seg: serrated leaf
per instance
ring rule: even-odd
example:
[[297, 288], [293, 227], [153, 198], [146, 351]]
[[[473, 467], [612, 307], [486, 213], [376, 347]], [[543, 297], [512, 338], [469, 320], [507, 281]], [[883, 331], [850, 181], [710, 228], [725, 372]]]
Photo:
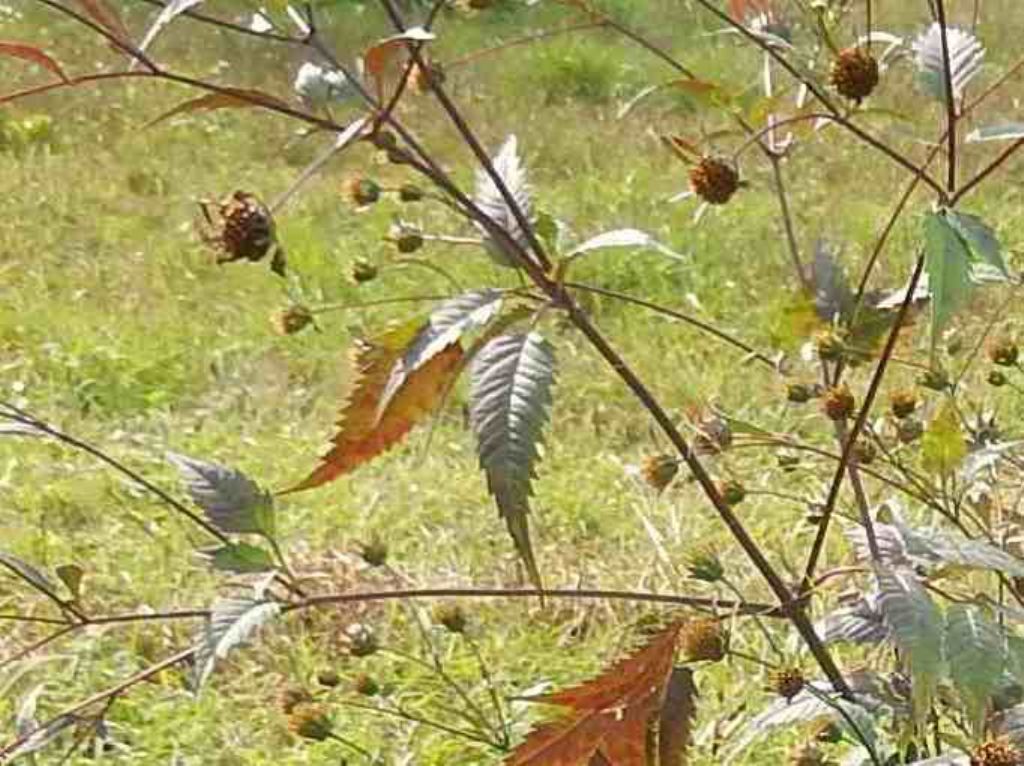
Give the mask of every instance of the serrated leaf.
[[200, 552], [202, 556], [208, 559], [211, 566], [216, 570], [242, 574], [267, 572], [275, 569], [276, 565], [273, 556], [263, 548], [243, 542], [230, 544]]
[[614, 665], [597, 678], [579, 686], [532, 700], [568, 708], [566, 715], [536, 728], [506, 759], [506, 766], [586, 766], [593, 763], [609, 763], [615, 766], [647, 766], [647, 733], [659, 711], [669, 677], [672, 671], [679, 625], [674, 624], [657, 636], [644, 648]]
[[489, 342], [474, 359], [471, 370], [470, 419], [478, 440], [480, 464], [487, 477], [487, 483], [533, 581], [539, 585], [540, 578], [530, 542], [528, 521], [529, 503], [543, 429], [548, 418], [555, 362], [552, 348], [538, 333], [500, 335]]
[[938, 415], [931, 420], [921, 440], [922, 450], [922, 464], [927, 471], [940, 476], [950, 476], [958, 469], [967, 454], [967, 443], [960, 426], [956, 411], [950, 403], [943, 406]]
[[255, 89], [233, 88], [225, 88], [220, 92], [210, 93], [184, 102], [147, 123], [145, 127], [150, 127], [179, 115], [192, 112], [254, 107], [291, 109], [288, 104], [276, 97]]
[[378, 406], [394, 366], [424, 324], [420, 319], [399, 326], [372, 340], [357, 342], [354, 351], [355, 382], [338, 422], [339, 431], [333, 440], [334, 446], [322, 459], [321, 464], [301, 483], [285, 491], [292, 492], [314, 488], [350, 472], [400, 442], [418, 422], [433, 411], [460, 372], [463, 352], [459, 343], [451, 345], [415, 371], [397, 391], [385, 411], [378, 416]]
[[54, 594], [56, 586], [45, 573], [33, 565], [7, 552], [0, 551], [0, 567], [4, 567], [26, 582], [38, 589], [49, 594]]
[[965, 705], [966, 711], [976, 734], [980, 735], [989, 698], [1002, 680], [1006, 663], [1002, 630], [977, 606], [954, 603], [947, 609], [946, 649], [950, 659], [950, 675]]
[[[532, 200], [526, 174], [519, 156], [517, 139], [514, 134], [508, 137], [498, 152], [492, 159], [493, 168], [506, 187], [527, 222], [532, 220]], [[505, 231], [511, 239], [524, 249], [528, 248], [529, 240], [492, 178], [481, 168], [477, 173], [474, 202], [497, 226]], [[477, 224], [482, 234], [488, 252], [497, 264], [508, 267], [516, 267], [517, 261], [513, 254], [507, 252], [504, 244], [495, 238], [487, 228]]]
[[575, 258], [595, 250], [616, 247], [623, 247], [646, 248], [651, 249], [675, 259], [684, 259], [683, 255], [674, 251], [656, 240], [653, 236], [640, 230], [629, 228], [625, 228], [605, 232], [589, 239], [574, 248], [567, 254], [567, 258]]
[[224, 533], [251, 533], [273, 537], [275, 533], [274, 509], [272, 496], [244, 473], [239, 470], [173, 453], [167, 453], [167, 460], [177, 468], [193, 500], [204, 512], [211, 524]]
[[277, 602], [237, 598], [223, 598], [216, 601], [212, 606], [210, 616], [197, 649], [193, 689], [198, 693], [213, 670], [217, 661], [225, 658], [231, 650], [249, 639], [253, 633], [280, 613], [280, 606]]
[[964, 140], [969, 143], [978, 142], [1012, 140], [1024, 139], [1024, 123], [1010, 123], [999, 125], [987, 126], [976, 129], [967, 134]]
[[[946, 32], [950, 66], [950, 80], [955, 100], [961, 99], [966, 86], [980, 70], [985, 53], [984, 47], [973, 34], [957, 28], [947, 27]], [[944, 102], [946, 98], [946, 83], [941, 24], [933, 23], [926, 32], [922, 33], [913, 44], [918, 75], [925, 90], [936, 99]]]
[[463, 335], [483, 327], [495, 317], [501, 309], [504, 292], [493, 289], [485, 289], [465, 293], [443, 303], [432, 312], [428, 320], [394, 365], [378, 405], [378, 418], [385, 411], [395, 395], [411, 375], [441, 352], [460, 340]]
[[161, 32], [178, 16], [190, 9], [200, 4], [204, 0], [169, 0], [162, 8], [157, 17], [147, 31], [137, 49], [144, 52]]
[[868, 643], [879, 643], [887, 637], [888, 631], [881, 613], [872, 603], [875, 599], [859, 598], [854, 604], [840, 608], [826, 616], [817, 628], [823, 642], [827, 644], [839, 642], [845, 642], [857, 644]]
[[941, 213], [927, 213], [924, 224], [926, 266], [931, 297], [931, 334], [933, 355], [941, 334], [957, 311], [966, 303], [971, 287], [970, 270], [971, 254], [964, 240]]
[[[893, 524], [875, 523], [874, 528], [883, 563], [895, 567], [912, 566], [923, 569], [930, 573], [943, 567], [954, 567], [1001, 572], [1014, 577], [1024, 577], [1024, 562], [996, 546], [982, 540], [974, 540], [957, 533], [933, 529], [924, 529], [911, 527], [901, 522]], [[846, 534], [856, 548], [858, 561], [871, 561], [863, 531], [858, 528]]]
[[692, 742], [692, 729], [696, 714], [696, 705], [697, 691], [693, 681], [693, 671], [686, 667], [675, 667], [671, 672], [666, 687], [657, 726], [658, 748], [658, 766], [685, 766], [689, 762], [688, 750]]
[[893, 641], [899, 649], [912, 675], [915, 710], [919, 716], [926, 711], [938, 680], [943, 661], [943, 644], [944, 622], [940, 611], [911, 569], [879, 566], [875, 569], [879, 593], [878, 604]]
[[38, 47], [29, 44], [12, 41], [0, 41], [0, 56], [13, 57], [36, 64], [53, 73], [64, 82], [68, 82], [68, 78], [58, 62]]
[[945, 211], [946, 220], [968, 245], [973, 256], [996, 270], [1004, 277], [1009, 277], [1009, 272], [1003, 258], [1001, 245], [993, 229], [977, 216], [950, 209]]

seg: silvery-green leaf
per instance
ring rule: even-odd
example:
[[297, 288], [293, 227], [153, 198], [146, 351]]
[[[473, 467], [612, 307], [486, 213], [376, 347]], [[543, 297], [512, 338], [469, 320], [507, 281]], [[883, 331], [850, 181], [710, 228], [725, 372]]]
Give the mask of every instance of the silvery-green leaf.
[[1006, 666], [1003, 631], [990, 619], [980, 607], [955, 603], [949, 606], [947, 613], [946, 648], [950, 660], [950, 675], [965, 704], [966, 710], [976, 732], [980, 732], [989, 698], [1000, 683]]
[[840, 608], [827, 615], [818, 626], [818, 632], [823, 642], [827, 643], [846, 642], [858, 644], [865, 643], [877, 643], [883, 641], [889, 633], [880, 611], [869, 600], [865, 598], [859, 598], [854, 604]]
[[[493, 167], [527, 222], [533, 219], [531, 194], [526, 175], [518, 153], [517, 137], [511, 134], [492, 160]], [[486, 171], [480, 169], [477, 174], [474, 202], [492, 221], [524, 249], [528, 248], [529, 240], [496, 184]], [[478, 224], [486, 247], [493, 260], [501, 266], [516, 267], [516, 260], [512, 254], [505, 252], [505, 246], [491, 234], [486, 227]]]
[[[894, 525], [877, 522], [872, 526], [882, 562], [892, 566], [899, 566], [908, 565], [912, 563], [904, 538], [899, 528]], [[847, 538], [854, 546], [856, 558], [863, 562], [870, 562], [872, 558], [865, 531], [861, 526], [847, 528], [845, 533]]]
[[490, 288], [468, 292], [440, 304], [431, 314], [427, 321], [392, 369], [378, 405], [378, 418], [384, 411], [410, 375], [458, 340], [465, 334], [483, 327], [497, 315], [501, 308], [504, 292]]
[[972, 131], [966, 135], [964, 140], [969, 143], [978, 142], [1010, 140], [1017, 140], [1024, 139], [1024, 123], [1008, 123], [1008, 124], [988, 126], [979, 128]]
[[914, 690], [915, 708], [919, 714], [927, 708], [942, 668], [944, 622], [942, 614], [912, 569], [877, 566], [876, 574], [879, 597], [879, 607], [893, 641], [900, 650], [911, 672]]
[[478, 441], [480, 464], [486, 475], [489, 490], [494, 497], [532, 579], [539, 584], [539, 575], [530, 542], [528, 523], [529, 504], [543, 430], [548, 418], [555, 366], [553, 349], [538, 333], [501, 335], [489, 341], [473, 360], [471, 375], [470, 420]]
[[933, 354], [939, 338], [955, 314], [966, 303], [971, 287], [971, 253], [965, 241], [951, 225], [944, 214], [931, 212], [926, 215], [924, 225], [926, 266], [931, 294], [931, 333]]
[[[922, 33], [913, 44], [918, 75], [925, 90], [936, 99], [942, 101], [946, 100], [946, 83], [942, 39], [942, 27], [937, 23], [933, 23], [926, 32]], [[962, 98], [963, 90], [980, 69], [985, 53], [984, 47], [972, 33], [957, 28], [947, 27], [946, 32], [950, 63], [950, 79], [954, 96], [958, 100]]]
[[38, 589], [49, 594], [55, 593], [56, 586], [45, 573], [33, 565], [8, 552], [0, 551], [0, 568], [5, 568]]
[[647, 233], [636, 229], [626, 228], [605, 232], [589, 239], [574, 248], [566, 255], [570, 258], [574, 258], [595, 250], [607, 248], [622, 247], [649, 248], [675, 259], [684, 259], [685, 257], [657, 241], [654, 237]]
[[173, 453], [168, 453], [167, 460], [178, 469], [194, 502], [204, 511], [209, 521], [219, 530], [226, 533], [253, 533], [273, 537], [274, 531], [273, 497], [246, 475], [239, 470]]
[[945, 211], [945, 217], [948, 222], [967, 244], [973, 256], [977, 259], [1000, 272], [1003, 277], [1008, 277], [1009, 273], [1002, 255], [1002, 247], [993, 229], [977, 216], [950, 209]]
[[199, 552], [206, 559], [215, 570], [244, 574], [268, 572], [274, 570], [276, 566], [273, 556], [263, 548], [243, 542], [229, 544]]
[[280, 606], [277, 602], [242, 598], [221, 598], [213, 604], [208, 622], [205, 627], [197, 649], [193, 689], [198, 693], [214, 668], [216, 662], [225, 658], [231, 650], [249, 639], [253, 633], [280, 613]]
[[1020, 440], [998, 444], [990, 444], [970, 452], [961, 466], [961, 478], [968, 484], [972, 484], [983, 471], [995, 467], [1002, 458], [1023, 446], [1024, 442]]
[[1014, 577], [1024, 577], [1024, 562], [994, 545], [981, 540], [972, 540], [957, 533], [913, 528], [903, 524], [898, 524], [899, 531], [904, 541], [909, 558], [932, 567], [952, 566], [1001, 572]]

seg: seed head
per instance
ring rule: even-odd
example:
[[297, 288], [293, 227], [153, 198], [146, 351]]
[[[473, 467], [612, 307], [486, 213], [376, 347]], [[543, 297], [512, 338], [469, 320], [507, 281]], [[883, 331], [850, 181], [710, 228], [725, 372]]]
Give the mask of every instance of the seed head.
[[797, 667], [779, 669], [771, 674], [770, 679], [771, 690], [788, 700], [792, 700], [804, 687], [805, 683], [805, 679], [801, 670]]
[[717, 662], [725, 657], [728, 645], [728, 634], [722, 626], [720, 621], [711, 618], [696, 620], [686, 625], [680, 633], [680, 644], [684, 657], [690, 661], [700, 661]]
[[404, 223], [397, 223], [391, 227], [389, 234], [389, 238], [396, 246], [399, 252], [403, 254], [410, 254], [417, 251], [423, 247], [425, 241], [421, 231], [417, 227]]
[[369, 542], [362, 545], [360, 551], [360, 555], [364, 562], [373, 567], [380, 567], [387, 563], [389, 551], [387, 544], [378, 536], [374, 535]]
[[366, 176], [353, 176], [345, 180], [343, 188], [344, 196], [353, 204], [362, 207], [374, 204], [380, 199], [381, 189], [377, 182]]
[[734, 506], [742, 503], [745, 498], [747, 493], [743, 484], [735, 480], [730, 479], [718, 483], [718, 490], [724, 501], [730, 506]]
[[893, 416], [898, 419], [906, 418], [914, 413], [918, 405], [918, 401], [916, 393], [911, 389], [903, 389], [893, 393], [890, 398], [890, 409]]
[[285, 714], [290, 714], [297, 706], [311, 702], [313, 699], [312, 695], [304, 689], [295, 687], [286, 687], [281, 689], [278, 695], [278, 705]]
[[288, 727], [293, 734], [303, 738], [315, 741], [324, 741], [331, 736], [333, 729], [333, 724], [325, 707], [321, 705], [311, 704], [304, 704], [295, 708], [289, 716]]
[[341, 679], [338, 673], [334, 671], [321, 671], [317, 676], [317, 682], [322, 686], [329, 688], [335, 688], [341, 683]]
[[877, 456], [877, 449], [873, 443], [862, 440], [858, 440], [853, 449], [853, 456], [858, 464], [863, 465], [869, 465], [874, 461]]
[[815, 335], [815, 345], [819, 356], [822, 360], [829, 361], [838, 361], [842, 359], [845, 351], [845, 344], [841, 335], [833, 330], [823, 330]]
[[423, 191], [420, 187], [413, 184], [403, 184], [399, 190], [399, 199], [403, 202], [413, 202], [420, 201], [425, 196]]
[[828, 389], [822, 403], [823, 410], [827, 417], [834, 421], [847, 420], [854, 412], [856, 403], [853, 395], [845, 384], [841, 384]]
[[991, 370], [987, 377], [987, 382], [994, 387], [1000, 387], [1004, 386], [1009, 382], [1006, 376], [1001, 370]]
[[949, 388], [950, 382], [948, 375], [944, 370], [938, 369], [930, 369], [918, 378], [918, 382], [922, 387], [941, 392]]
[[797, 404], [806, 403], [815, 397], [815, 388], [811, 385], [800, 383], [791, 383], [787, 388], [787, 401]]
[[457, 604], [440, 604], [434, 609], [433, 616], [434, 621], [442, 626], [451, 633], [456, 634], [461, 634], [465, 632], [468, 622], [467, 617], [463, 609]]
[[923, 423], [917, 417], [908, 417], [898, 423], [897, 428], [897, 438], [903, 444], [910, 444], [916, 441], [923, 435], [924, 429]]
[[724, 568], [720, 559], [712, 549], [705, 549], [696, 552], [689, 557], [686, 566], [690, 577], [704, 582], [713, 583], [721, 581], [724, 575]]
[[678, 459], [672, 455], [666, 454], [646, 456], [640, 467], [641, 474], [647, 484], [660, 493], [670, 484], [678, 472], [679, 466]]
[[299, 304], [295, 304], [279, 311], [272, 315], [271, 322], [277, 332], [282, 335], [291, 335], [297, 333], [314, 322], [314, 317], [308, 308]]
[[352, 656], [359, 658], [370, 656], [376, 653], [380, 647], [379, 642], [373, 629], [366, 625], [357, 623], [349, 626], [346, 631], [346, 635], [349, 645], [349, 651]]
[[878, 63], [870, 53], [860, 48], [848, 48], [840, 53], [833, 63], [830, 76], [831, 85], [843, 96], [858, 103], [871, 94], [879, 82], [879, 70]]
[[691, 190], [702, 199], [710, 204], [721, 205], [727, 203], [740, 186], [738, 171], [732, 164], [725, 160], [711, 156], [705, 156], [690, 170], [689, 179]]
[[355, 680], [353, 686], [354, 691], [359, 694], [365, 696], [376, 696], [380, 691], [380, 685], [373, 677], [366, 674], [361, 674]]
[[698, 454], [705, 455], [714, 455], [724, 452], [731, 446], [733, 437], [732, 430], [727, 420], [719, 415], [712, 413], [700, 419], [696, 425], [697, 433], [694, 439], [694, 447]]
[[276, 226], [269, 210], [255, 195], [240, 190], [218, 203], [203, 202], [199, 205], [205, 219], [200, 231], [203, 241], [218, 250], [217, 263], [221, 264], [241, 260], [257, 262], [272, 252], [271, 269], [283, 277], [285, 268], [285, 256], [276, 239]]
[[998, 739], [985, 742], [972, 752], [970, 759], [970, 766], [1021, 766], [1024, 762], [1024, 754], [1006, 739]]
[[994, 364], [1001, 366], [1010, 367], [1016, 365], [1019, 355], [1019, 349], [1016, 343], [1009, 339], [1004, 338], [992, 344], [989, 348], [989, 357]]
[[377, 266], [367, 259], [360, 258], [353, 263], [351, 269], [351, 279], [356, 284], [362, 284], [374, 280], [378, 274], [378, 270]]

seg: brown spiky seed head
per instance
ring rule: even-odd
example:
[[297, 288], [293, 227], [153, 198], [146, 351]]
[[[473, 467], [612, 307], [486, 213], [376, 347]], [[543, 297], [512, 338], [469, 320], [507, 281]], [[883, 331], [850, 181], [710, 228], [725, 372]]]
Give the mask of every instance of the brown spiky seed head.
[[220, 203], [217, 213], [218, 221], [213, 223], [213, 228], [203, 236], [209, 242], [218, 246], [223, 253], [217, 260], [221, 263], [237, 260], [260, 261], [276, 244], [275, 224], [267, 207], [253, 194], [239, 190]]
[[724, 567], [718, 555], [711, 549], [703, 549], [692, 554], [686, 562], [687, 571], [692, 578], [704, 582], [713, 583], [721, 581], [724, 576]]
[[817, 352], [821, 359], [827, 361], [838, 361], [842, 359], [845, 351], [845, 344], [841, 335], [833, 330], [822, 330], [816, 334], [814, 339]]
[[380, 199], [381, 189], [378, 183], [371, 178], [357, 175], [345, 180], [343, 188], [345, 198], [355, 205], [362, 207], [374, 204]]
[[663, 491], [675, 477], [679, 468], [679, 461], [675, 456], [667, 454], [645, 456], [640, 468], [641, 475], [646, 483], [658, 492]]
[[728, 161], [717, 157], [705, 156], [691, 169], [689, 176], [690, 188], [699, 197], [710, 204], [721, 205], [727, 203], [739, 188], [739, 176], [735, 167]]
[[972, 752], [970, 759], [970, 766], [1022, 766], [1024, 762], [1024, 756], [1019, 749], [1006, 739], [999, 739], [986, 742], [982, 744]]
[[792, 766], [826, 766], [828, 763], [825, 756], [819, 748], [811, 744], [804, 744], [796, 747], [791, 751], [788, 763]]
[[718, 485], [718, 490], [723, 500], [730, 506], [741, 504], [746, 497], [746, 490], [743, 484], [733, 479], [721, 481]]
[[827, 417], [834, 421], [841, 421], [850, 417], [854, 412], [856, 404], [854, 397], [845, 383], [829, 388], [824, 397], [822, 404], [823, 410]]
[[468, 619], [463, 609], [458, 604], [450, 603], [448, 604], [441, 604], [436, 607], [433, 612], [433, 617], [434, 621], [442, 626], [451, 633], [457, 634], [461, 634], [465, 632], [468, 624]]
[[902, 419], [910, 416], [916, 411], [918, 404], [918, 399], [916, 393], [911, 389], [902, 389], [893, 393], [890, 397], [890, 410], [893, 416], [897, 419]]
[[717, 662], [723, 659], [727, 653], [728, 643], [728, 634], [718, 619], [705, 619], [695, 620], [685, 625], [680, 634], [680, 647], [685, 658], [690, 661], [700, 661]]
[[935, 391], [941, 392], [946, 390], [950, 385], [949, 375], [943, 370], [939, 369], [929, 369], [918, 378], [918, 383], [923, 387]]
[[296, 687], [285, 687], [278, 692], [278, 705], [285, 714], [290, 714], [294, 709], [300, 705], [311, 702], [313, 699], [312, 695], [304, 689]]
[[355, 680], [353, 684], [353, 690], [357, 693], [364, 696], [376, 696], [380, 691], [380, 685], [373, 677], [366, 674], [360, 674]]
[[788, 700], [793, 699], [804, 688], [805, 679], [803, 674], [799, 667], [790, 667], [777, 670], [771, 674], [770, 679], [771, 690]]
[[863, 465], [869, 465], [874, 461], [877, 456], [877, 448], [873, 443], [863, 440], [858, 440], [854, 447], [853, 456], [858, 464]]
[[405, 229], [395, 240], [396, 247], [401, 254], [412, 254], [424, 246], [424, 240], [422, 234], [415, 230]]
[[832, 86], [843, 96], [858, 103], [871, 94], [879, 82], [879, 70], [878, 61], [867, 51], [857, 47], [846, 49], [839, 54], [832, 64], [830, 79]]
[[388, 559], [389, 551], [388, 545], [378, 536], [374, 535], [369, 542], [362, 544], [360, 548], [360, 555], [364, 562], [373, 567], [379, 567], [385, 565]]
[[414, 202], [422, 200], [425, 195], [422, 189], [418, 186], [414, 184], [403, 184], [399, 190], [399, 199], [403, 202]]
[[924, 426], [921, 420], [915, 417], [908, 417], [897, 424], [897, 437], [901, 444], [910, 444], [918, 440], [923, 434], [924, 430]]
[[333, 729], [333, 724], [325, 706], [316, 704], [304, 704], [295, 708], [288, 717], [288, 728], [294, 734], [300, 737], [315, 741], [324, 741], [331, 736]]
[[368, 260], [360, 258], [353, 263], [351, 269], [351, 279], [356, 284], [362, 284], [374, 280], [378, 275], [378, 270], [377, 266]]
[[379, 642], [373, 629], [366, 625], [357, 623], [349, 626], [346, 631], [346, 635], [349, 645], [349, 653], [353, 656], [359, 658], [370, 656], [376, 653], [380, 647]]
[[727, 420], [718, 414], [712, 413], [700, 419], [696, 426], [697, 433], [694, 439], [694, 448], [700, 455], [712, 455], [719, 454], [729, 449], [732, 444], [733, 438], [732, 428]]
[[793, 383], [788, 385], [787, 390], [787, 401], [798, 404], [806, 403], [815, 397], [815, 390], [813, 386], [805, 383]]
[[1012, 339], [1004, 338], [992, 344], [989, 348], [989, 357], [994, 364], [1008, 367], [1016, 365], [1019, 357], [1019, 349], [1016, 343]]
[[282, 335], [291, 335], [299, 332], [314, 322], [314, 317], [311, 311], [303, 305], [295, 304], [272, 314], [271, 322], [277, 332]]

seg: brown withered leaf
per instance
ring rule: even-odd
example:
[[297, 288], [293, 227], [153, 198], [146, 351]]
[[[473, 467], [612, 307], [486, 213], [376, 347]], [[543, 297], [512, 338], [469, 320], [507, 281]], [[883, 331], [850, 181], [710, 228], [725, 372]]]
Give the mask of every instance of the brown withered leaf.
[[222, 92], [211, 93], [182, 103], [147, 123], [146, 127], [150, 127], [180, 114], [199, 111], [210, 111], [228, 108], [260, 107], [267, 108], [289, 108], [288, 104], [276, 97], [255, 89], [227, 88]]
[[121, 42], [130, 44], [130, 34], [124, 22], [116, 10], [105, 0], [75, 0], [88, 17], [105, 29]]
[[410, 42], [418, 42], [423, 43], [434, 39], [434, 35], [426, 30], [417, 27], [379, 41], [367, 49], [363, 56], [364, 71], [374, 80], [377, 90], [378, 100], [384, 102], [385, 84], [401, 54], [406, 51]]
[[32, 62], [46, 69], [57, 76], [63, 81], [68, 83], [68, 78], [57, 61], [37, 47], [23, 43], [11, 41], [0, 41], [0, 55], [13, 57]]
[[286, 493], [315, 488], [353, 470], [401, 441], [418, 422], [433, 411], [461, 369], [463, 350], [459, 343], [452, 344], [410, 375], [383, 412], [378, 415], [378, 406], [393, 367], [422, 326], [422, 320], [403, 324], [372, 340], [357, 342], [352, 356], [356, 375], [352, 390], [338, 421], [339, 431], [333, 440], [334, 447], [323, 457], [320, 466], [299, 484], [285, 491]]
[[595, 679], [563, 691], [530, 699], [540, 702], [568, 708], [565, 716], [537, 727], [506, 761], [506, 766], [589, 766], [608, 762], [616, 766], [647, 766], [647, 734], [659, 713], [672, 668], [680, 625], [675, 622], [640, 650], [616, 663]]

